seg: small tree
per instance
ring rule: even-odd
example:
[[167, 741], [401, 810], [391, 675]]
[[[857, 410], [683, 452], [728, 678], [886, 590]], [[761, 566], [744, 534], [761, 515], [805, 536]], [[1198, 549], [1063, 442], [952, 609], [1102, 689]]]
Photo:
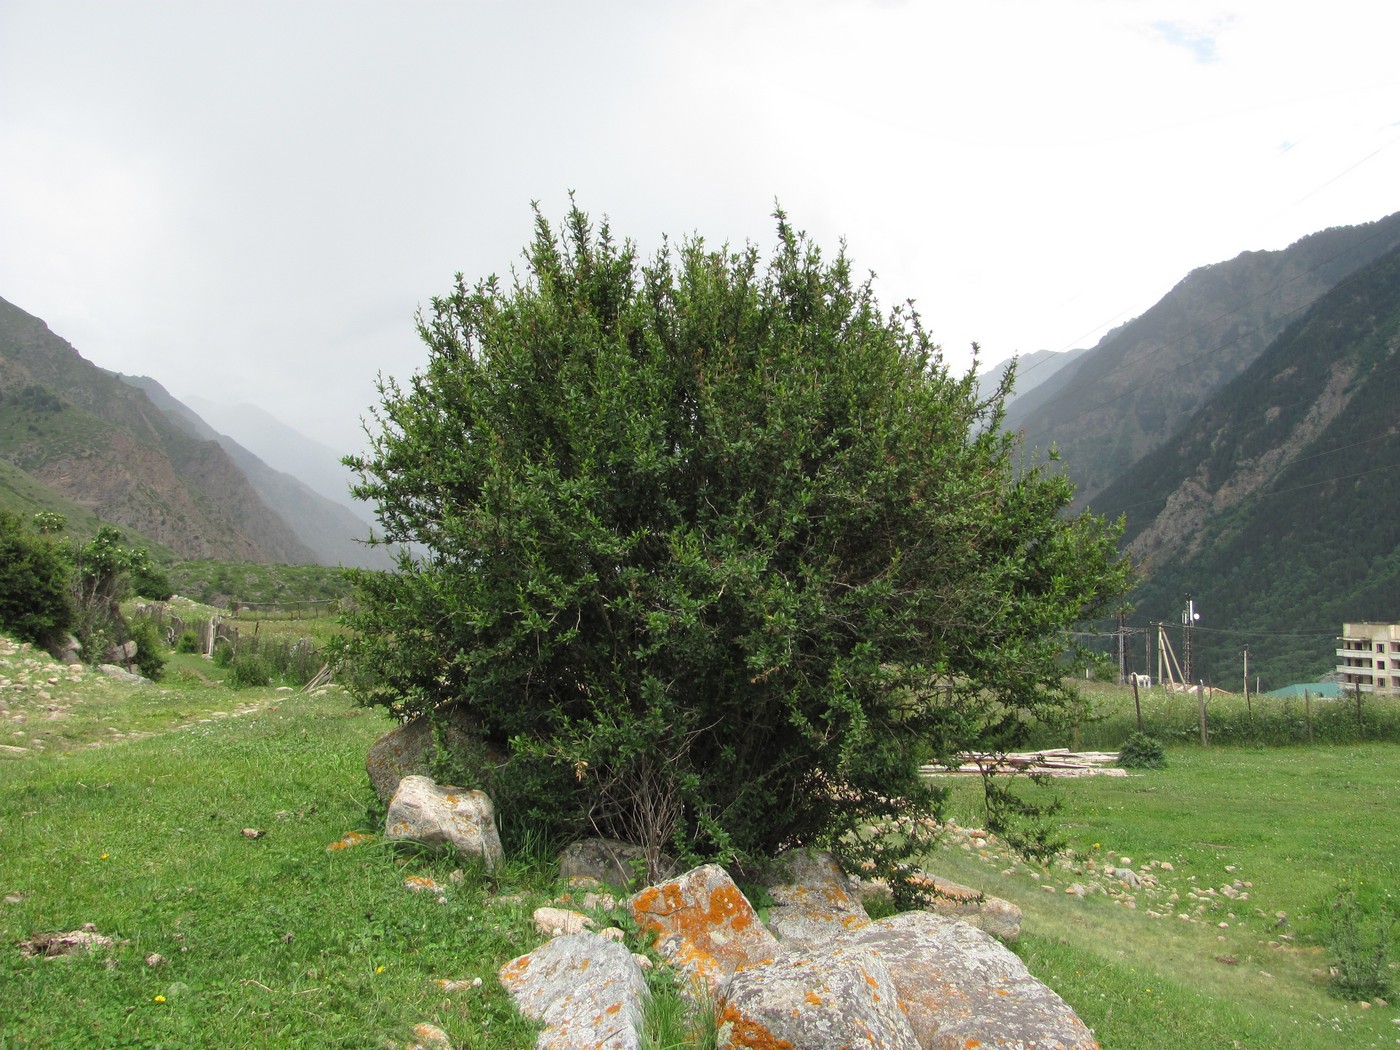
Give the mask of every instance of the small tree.
[[[493, 785], [506, 822], [547, 790], [575, 824], [695, 858], [752, 858], [795, 844], [831, 843], [891, 865], [920, 847], [921, 817], [937, 799], [918, 773], [919, 762], [973, 745], [1010, 745], [1029, 720], [1053, 716], [1069, 699], [1056, 665], [1070, 625], [1097, 612], [1126, 585], [1113, 530], [1091, 515], [1064, 516], [1073, 488], [1062, 475], [1019, 464], [1017, 442], [1001, 430], [1003, 394], [979, 401], [973, 375], [952, 376], [910, 304], [883, 314], [868, 282], [856, 282], [844, 250], [829, 262], [778, 213], [776, 250], [765, 269], [756, 249], [711, 251], [697, 238], [639, 265], [634, 250], [574, 208], [559, 232], [538, 214], [522, 277], [457, 285], [418, 322], [429, 362], [406, 386], [382, 379], [369, 453], [345, 460], [360, 475], [356, 495], [376, 503], [384, 542], [420, 544], [421, 557], [404, 550], [396, 573], [355, 573], [359, 598], [349, 652], [365, 682], [361, 698], [405, 718], [457, 699], [510, 760]], [[894, 821], [905, 837], [869, 837], [868, 830]]]
[[36, 516], [34, 533], [25, 529], [20, 517], [8, 512], [0, 512], [0, 628], [13, 633], [20, 639], [42, 645], [57, 642], [71, 625], [73, 617], [68, 594], [68, 582], [72, 566], [64, 548], [49, 537], [56, 515]]

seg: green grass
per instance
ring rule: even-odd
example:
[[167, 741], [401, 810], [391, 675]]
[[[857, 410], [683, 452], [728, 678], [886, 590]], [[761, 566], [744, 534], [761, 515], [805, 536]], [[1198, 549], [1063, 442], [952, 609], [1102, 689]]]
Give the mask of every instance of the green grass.
[[[494, 975], [500, 964], [539, 945], [531, 913], [559, 896], [553, 856], [516, 855], [494, 876], [452, 857], [428, 857], [374, 840], [344, 850], [327, 849], [351, 831], [380, 831], [364, 765], [365, 751], [391, 723], [334, 688], [307, 695], [264, 689], [230, 691], [213, 680], [219, 669], [195, 656], [171, 656], [171, 682], [138, 685], [62, 670], [44, 655], [0, 637], [0, 715], [29, 751], [0, 758], [0, 992], [0, 1048], [141, 1046], [356, 1047], [407, 1043], [414, 1023], [437, 1023], [462, 1048], [532, 1048], [537, 1028], [519, 1017]], [[658, 969], [647, 1023], [651, 1048], [704, 1045], [686, 1037], [692, 1022], [676, 991]], [[22, 958], [20, 942], [87, 924], [116, 941], [108, 952], [57, 959]], [[446, 890], [443, 896], [406, 890], [407, 875], [428, 875]], [[449, 992], [434, 981], [467, 982]]]
[[[378, 831], [363, 766], [364, 751], [389, 723], [334, 689], [315, 695], [222, 687], [219, 669], [198, 657], [173, 655], [165, 682], [134, 686], [60, 668], [40, 653], [0, 641], [0, 742], [29, 749], [0, 759], [0, 898], [0, 972], [0, 1047], [175, 1046], [377, 1046], [408, 1041], [413, 1023], [438, 1023], [460, 1047], [530, 1047], [535, 1035], [493, 978], [498, 965], [538, 944], [530, 912], [558, 896], [550, 864], [537, 854], [513, 859], [495, 880], [447, 858], [418, 857], [375, 841], [342, 851], [326, 849], [349, 831]], [[1026, 913], [1018, 953], [1093, 1026], [1106, 1050], [1191, 1046], [1291, 1047], [1395, 1046], [1394, 1008], [1347, 1003], [1329, 995], [1318, 925], [1319, 906], [1346, 879], [1371, 902], [1395, 901], [1400, 850], [1400, 749], [1369, 743], [1351, 747], [1169, 749], [1166, 770], [1055, 783], [1072, 852], [1041, 868], [949, 842], [927, 866], [938, 873], [1018, 902]], [[106, 954], [53, 960], [20, 958], [20, 941], [87, 924], [117, 941]], [[695, 1047], [695, 1023], [662, 976], [654, 976], [649, 1038], [652, 1047]], [[1159, 887], [1134, 893], [1067, 895], [1069, 884], [1105, 885], [1104, 864], [1152, 866]], [[981, 824], [977, 782], [956, 781], [953, 806], [960, 824]], [[445, 903], [403, 888], [407, 874], [427, 875], [446, 886]], [[1236, 901], [1203, 892], [1239, 880], [1250, 898]], [[432, 983], [440, 979], [470, 982], [452, 993]]]
[[[1071, 850], [1050, 866], [1019, 864], [995, 846], [982, 852], [950, 842], [928, 861], [931, 870], [1022, 905], [1026, 935], [1017, 948], [1037, 975], [1052, 985], [1097, 1032], [1105, 1048], [1202, 1046], [1299, 1047], [1396, 1045], [1395, 1009], [1344, 1002], [1328, 993], [1328, 954], [1319, 946], [1321, 906], [1343, 880], [1359, 883], [1374, 903], [1400, 901], [1400, 748], [1378, 743], [1344, 747], [1252, 749], [1168, 749], [1168, 768], [1119, 778], [1103, 777], [1056, 781], [1051, 789], [1065, 804], [1056, 820]], [[1125, 856], [1133, 865], [1167, 862], [1150, 870], [1160, 885], [1137, 892], [1066, 894], [1068, 886], [1115, 887], [1103, 874], [1104, 866], [1125, 866]], [[979, 783], [960, 779], [954, 786], [954, 815], [966, 827], [982, 823]], [[1229, 900], [1220, 889], [1237, 881], [1248, 899]]]

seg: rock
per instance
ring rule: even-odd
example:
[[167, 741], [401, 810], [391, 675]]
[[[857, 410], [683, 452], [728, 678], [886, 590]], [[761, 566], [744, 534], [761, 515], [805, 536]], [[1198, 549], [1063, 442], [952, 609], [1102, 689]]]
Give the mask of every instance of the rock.
[[[612, 839], [598, 837], [575, 841], [565, 848], [560, 857], [560, 877], [566, 881], [584, 878], [594, 879], [602, 884], [622, 889], [628, 888], [646, 880], [646, 851], [643, 847]], [[672, 878], [679, 873], [674, 859], [662, 856], [662, 871], [656, 875], [658, 879]]]
[[868, 924], [870, 920], [863, 906], [849, 891], [847, 877], [832, 854], [822, 851], [794, 850], [777, 857], [781, 881], [767, 888], [775, 903], [768, 909], [767, 927], [783, 945], [790, 948], [807, 947], [827, 942], [845, 932]]
[[889, 971], [919, 1045], [927, 1050], [958, 1050], [977, 1045], [1065, 1050], [1090, 1050], [1098, 1047], [1092, 1033], [1062, 999], [1031, 975], [1019, 958], [987, 933], [968, 924], [928, 912], [916, 911], [881, 919], [849, 935], [847, 943], [868, 949], [879, 956]]
[[1125, 867], [1109, 867], [1104, 870], [1106, 875], [1117, 880], [1130, 887], [1136, 888], [1142, 885], [1142, 880], [1138, 873], [1131, 868]]
[[453, 1045], [450, 1038], [444, 1030], [435, 1025], [426, 1022], [414, 1025], [413, 1029], [414, 1041], [407, 1046], [405, 1050], [453, 1050]]
[[580, 912], [551, 907], [539, 907], [533, 913], [533, 919], [536, 930], [547, 936], [555, 936], [576, 934], [592, 928], [595, 924], [593, 920]]
[[34, 935], [31, 939], [20, 942], [19, 949], [22, 957], [58, 957], [82, 952], [89, 953], [109, 947], [113, 944], [112, 938], [99, 934], [91, 924], [86, 924], [83, 928], [66, 932]]
[[450, 844], [463, 854], [481, 856], [490, 870], [498, 867], [504, 856], [495, 823], [491, 799], [484, 792], [437, 785], [427, 776], [408, 776], [401, 780], [387, 811], [385, 839], [414, 841], [436, 849]]
[[642, 934], [654, 938], [655, 950], [690, 979], [692, 985], [712, 993], [736, 970], [775, 960], [783, 952], [778, 940], [764, 926], [755, 910], [723, 868], [712, 864], [695, 868], [674, 880], [646, 888], [624, 902]]
[[123, 668], [110, 663], [99, 664], [97, 670], [103, 674], [121, 681], [149, 683], [150, 679], [128, 671]]
[[888, 969], [876, 955], [857, 947], [822, 948], [817, 955], [790, 951], [779, 959], [736, 972], [725, 987], [718, 1012], [718, 1045], [721, 1049], [743, 1047], [791, 1047], [806, 1050], [839, 1050], [850, 1047], [921, 1050], [915, 1034], [899, 1004], [896, 987]]
[[[430, 772], [430, 761], [437, 747], [433, 729], [433, 718], [425, 715], [417, 717], [385, 734], [370, 747], [366, 760], [366, 769], [372, 784], [381, 801], [388, 803], [392, 798], [401, 780], [408, 775], [427, 776]], [[498, 762], [477, 733], [475, 724], [462, 704], [450, 703], [436, 709], [435, 716], [442, 725], [445, 745], [451, 751], [462, 756], [466, 765]]]
[[995, 897], [983, 895], [975, 889], [922, 872], [915, 878], [935, 894], [926, 909], [936, 914], [961, 920], [993, 936], [1013, 941], [1019, 936], [1022, 917], [1021, 909], [1010, 902]]
[[65, 665], [76, 665], [81, 663], [81, 654], [83, 646], [75, 636], [69, 634], [59, 648], [58, 659]]
[[592, 1048], [615, 1050], [639, 1050], [643, 1000], [647, 990], [641, 969], [625, 947], [587, 932], [553, 938], [538, 948], [501, 966], [498, 977], [525, 1017], [546, 1024], [535, 1045], [542, 1050], [586, 1050]]

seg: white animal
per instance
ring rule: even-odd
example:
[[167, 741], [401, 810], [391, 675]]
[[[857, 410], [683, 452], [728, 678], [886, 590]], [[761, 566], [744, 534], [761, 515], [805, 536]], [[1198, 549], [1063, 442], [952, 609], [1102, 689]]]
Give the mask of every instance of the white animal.
[[1150, 688], [1152, 684], [1152, 679], [1150, 674], [1133, 673], [1129, 676], [1130, 684], [1134, 684], [1140, 687]]

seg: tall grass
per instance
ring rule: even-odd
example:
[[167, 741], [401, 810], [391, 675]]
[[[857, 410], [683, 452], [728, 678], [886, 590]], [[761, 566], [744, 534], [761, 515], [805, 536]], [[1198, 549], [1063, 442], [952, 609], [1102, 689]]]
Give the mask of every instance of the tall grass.
[[[1205, 699], [1206, 731], [1209, 744], [1227, 746], [1285, 746], [1303, 744], [1341, 745], [1377, 741], [1400, 743], [1400, 694], [1362, 694], [1359, 703], [1354, 693], [1339, 697], [1281, 698], [1243, 695], [1207, 690]], [[1080, 682], [1086, 715], [1068, 730], [1035, 730], [1030, 746], [1117, 750], [1139, 727], [1131, 687]], [[1187, 746], [1201, 744], [1200, 710], [1195, 692], [1179, 693], [1156, 687], [1139, 691], [1143, 733], [1167, 743]]]

